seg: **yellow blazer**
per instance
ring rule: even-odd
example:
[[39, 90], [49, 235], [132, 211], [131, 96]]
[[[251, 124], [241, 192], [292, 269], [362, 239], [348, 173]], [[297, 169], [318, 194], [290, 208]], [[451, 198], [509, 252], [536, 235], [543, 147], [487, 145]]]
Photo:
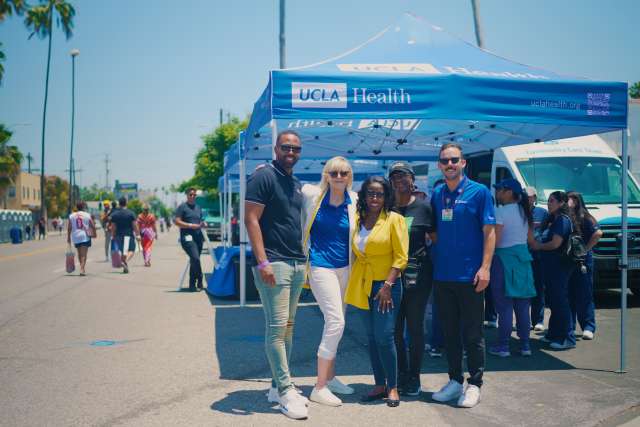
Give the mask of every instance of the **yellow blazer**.
[[345, 302], [358, 308], [368, 310], [369, 306], [368, 299], [371, 293], [372, 281], [386, 280], [390, 270], [393, 267], [403, 270], [407, 266], [409, 241], [408, 230], [403, 216], [394, 212], [386, 213], [382, 211], [379, 216], [365, 244], [364, 253], [360, 251], [356, 243], [355, 238], [360, 229], [359, 219], [351, 240], [352, 250], [356, 257], [351, 273], [345, 297]]

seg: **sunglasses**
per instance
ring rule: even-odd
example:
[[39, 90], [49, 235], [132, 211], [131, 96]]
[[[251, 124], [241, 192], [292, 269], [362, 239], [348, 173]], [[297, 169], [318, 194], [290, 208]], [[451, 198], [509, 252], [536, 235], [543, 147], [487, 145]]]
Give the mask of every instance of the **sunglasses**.
[[350, 172], [348, 171], [330, 171], [329, 174], [332, 178], [337, 178], [338, 176], [343, 177], [348, 177]]
[[186, 196], [189, 197], [195, 197], [196, 195], [196, 193], [190, 193]]
[[383, 199], [385, 195], [384, 192], [369, 191], [368, 190], [366, 194], [368, 198], [372, 198], [372, 199], [376, 198], [379, 199]]
[[300, 153], [302, 148], [300, 146], [286, 145], [280, 145], [280, 150], [285, 153], [291, 152], [294, 153]]
[[459, 157], [453, 157], [449, 158], [439, 158], [439, 163], [443, 165], [448, 165], [449, 163], [449, 162], [453, 164], [457, 164], [460, 162], [461, 158]]

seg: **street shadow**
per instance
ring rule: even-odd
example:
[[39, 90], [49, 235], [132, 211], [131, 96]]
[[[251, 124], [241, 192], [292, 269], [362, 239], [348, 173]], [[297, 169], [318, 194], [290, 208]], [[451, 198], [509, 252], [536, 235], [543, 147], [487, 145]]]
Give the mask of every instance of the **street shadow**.
[[[241, 308], [236, 301], [221, 301], [213, 299], [215, 307], [215, 350], [221, 379], [244, 380], [259, 378], [270, 378], [271, 374], [265, 353], [264, 342], [264, 313], [260, 304], [250, 304]], [[312, 303], [301, 303], [298, 308], [294, 332], [292, 359], [290, 365], [292, 377], [303, 377], [312, 379], [316, 376], [317, 348], [320, 341], [323, 327], [323, 317], [317, 305]], [[551, 371], [579, 369], [564, 359], [563, 353], [550, 350], [548, 344], [540, 341], [540, 336], [531, 334], [532, 357], [524, 357], [517, 355], [515, 350], [519, 347], [518, 340], [512, 338], [511, 347], [513, 352], [511, 357], [501, 358], [486, 354], [486, 372]], [[370, 375], [373, 384], [372, 373], [366, 336], [360, 313], [351, 306], [347, 310], [345, 331], [338, 350], [336, 368], [338, 376]], [[433, 358], [425, 353], [421, 373], [426, 374], [440, 374], [448, 372], [446, 353], [441, 358]], [[497, 333], [496, 329], [485, 329], [486, 343], [495, 342]], [[367, 391], [369, 385], [363, 385], [361, 392], [357, 390], [359, 395]]]
[[[594, 292], [594, 301], [596, 309], [619, 309], [621, 306], [621, 294], [620, 290], [611, 289], [609, 290], [598, 290]], [[629, 292], [627, 296], [627, 308], [635, 308], [640, 307], [640, 296], [636, 296]]]
[[265, 396], [265, 390], [241, 390], [237, 391], [233, 391], [223, 398], [211, 404], [210, 410], [240, 416], [247, 416], [255, 414], [279, 413], [276, 404], [268, 402]]

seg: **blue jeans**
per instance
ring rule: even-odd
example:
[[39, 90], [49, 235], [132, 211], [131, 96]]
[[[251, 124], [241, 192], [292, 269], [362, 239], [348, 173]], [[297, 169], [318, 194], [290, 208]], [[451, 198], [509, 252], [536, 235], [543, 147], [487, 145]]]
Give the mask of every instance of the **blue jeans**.
[[584, 263], [588, 272], [582, 273], [578, 267], [572, 274], [569, 281], [569, 298], [571, 310], [572, 321], [575, 329], [576, 317], [582, 330], [595, 332], [596, 328], [594, 299], [593, 298], [593, 260], [589, 261]]
[[369, 299], [369, 310], [359, 310], [368, 338], [368, 347], [376, 386], [385, 386], [389, 389], [397, 388], [397, 355], [394, 337], [398, 311], [402, 300], [402, 285], [398, 279], [390, 291], [394, 307], [385, 313], [378, 310], [378, 300], [374, 300], [375, 296], [383, 285], [385, 281], [374, 281]]
[[532, 266], [536, 296], [531, 298], [531, 308], [530, 313], [532, 326], [539, 324], [544, 324], [545, 294], [545, 289], [542, 265], [541, 261], [534, 256], [534, 260], [532, 262]]
[[277, 387], [281, 396], [292, 387], [289, 365], [291, 356], [294, 321], [305, 274], [305, 263], [298, 261], [278, 261], [271, 263], [276, 279], [276, 285], [271, 287], [264, 283], [257, 268], [253, 267], [254, 281], [262, 302], [265, 316], [265, 350], [272, 373], [272, 387]]
[[549, 301], [551, 313], [549, 320], [548, 331], [546, 337], [553, 342], [562, 343], [566, 340], [575, 345], [574, 325], [572, 319], [569, 298], [569, 279], [575, 269], [575, 266], [564, 265], [555, 254], [549, 254], [544, 259], [544, 271], [545, 289], [549, 297]]

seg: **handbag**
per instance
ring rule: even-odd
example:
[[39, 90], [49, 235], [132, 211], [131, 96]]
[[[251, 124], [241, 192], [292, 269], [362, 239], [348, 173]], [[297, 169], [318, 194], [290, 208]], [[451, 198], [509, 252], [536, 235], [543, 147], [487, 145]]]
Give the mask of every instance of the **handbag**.
[[120, 251], [117, 239], [112, 239], [112, 249], [111, 253], [112, 267], [115, 268], [121, 268], [122, 264], [121, 251]]
[[74, 253], [71, 247], [71, 245], [68, 245], [67, 250], [65, 254], [65, 266], [66, 272], [70, 274], [71, 273], [75, 271], [75, 260]]
[[404, 290], [409, 290], [414, 289], [419, 286], [419, 281], [418, 279], [426, 261], [426, 248], [422, 247], [415, 253], [413, 257], [408, 258], [407, 266], [405, 268], [402, 273], [402, 282]]

